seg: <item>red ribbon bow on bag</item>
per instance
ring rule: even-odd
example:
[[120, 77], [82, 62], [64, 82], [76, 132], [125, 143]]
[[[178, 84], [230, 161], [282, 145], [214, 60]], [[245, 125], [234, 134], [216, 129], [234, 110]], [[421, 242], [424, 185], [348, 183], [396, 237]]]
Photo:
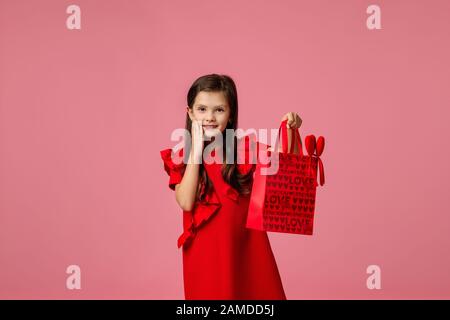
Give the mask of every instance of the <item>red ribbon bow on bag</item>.
[[[324, 171], [324, 169], [322, 161], [319, 156], [323, 153], [325, 142], [325, 140], [323, 136], [319, 136], [316, 143], [316, 137], [313, 135], [308, 135], [305, 139], [305, 143], [307, 152], [310, 157], [310, 169], [311, 171], [311, 167], [312, 157], [316, 157], [318, 160], [318, 166], [320, 178], [320, 186], [323, 186], [325, 182]], [[316, 186], [318, 185], [316, 180]], [[316, 153], [313, 152], [316, 151]]]

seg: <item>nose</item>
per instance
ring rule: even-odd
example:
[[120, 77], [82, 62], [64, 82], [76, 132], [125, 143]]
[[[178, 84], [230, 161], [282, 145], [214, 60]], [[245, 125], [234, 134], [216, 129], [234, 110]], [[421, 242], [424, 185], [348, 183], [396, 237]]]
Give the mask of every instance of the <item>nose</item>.
[[207, 123], [215, 123], [215, 119], [212, 112], [208, 113], [208, 114], [205, 119]]

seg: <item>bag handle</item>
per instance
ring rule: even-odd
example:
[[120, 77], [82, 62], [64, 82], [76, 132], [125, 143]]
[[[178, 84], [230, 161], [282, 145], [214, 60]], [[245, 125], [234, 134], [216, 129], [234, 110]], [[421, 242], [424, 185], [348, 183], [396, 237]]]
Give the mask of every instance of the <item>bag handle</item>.
[[[287, 119], [283, 121], [282, 121], [280, 126], [274, 148], [273, 150], [277, 152], [278, 148], [278, 144], [280, 139], [280, 133], [281, 131], [282, 148], [282, 152], [284, 153], [288, 153], [288, 136], [286, 124], [287, 126]], [[293, 139], [289, 153], [293, 154], [295, 149], [294, 148], [294, 144], [296, 144], [298, 148], [299, 152], [299, 155], [303, 156], [302, 143], [301, 137], [299, 131], [299, 129], [295, 129], [292, 135]]]

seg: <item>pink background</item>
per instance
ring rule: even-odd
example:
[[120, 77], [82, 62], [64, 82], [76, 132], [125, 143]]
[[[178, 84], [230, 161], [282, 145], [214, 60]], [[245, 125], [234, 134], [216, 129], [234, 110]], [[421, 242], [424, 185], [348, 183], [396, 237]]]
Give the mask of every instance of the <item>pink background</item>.
[[[315, 233], [313, 237], [269, 233], [288, 299], [383, 299], [450, 298], [450, 231], [449, 138], [450, 1], [197, 1], [97, 1], [0, 1], [0, 298], [119, 299], [183, 299], [181, 251], [175, 245], [182, 230], [181, 217], [158, 151], [173, 146], [169, 135], [174, 128], [184, 126], [186, 93], [193, 80], [207, 73], [225, 73], [236, 81], [239, 95], [241, 128], [277, 128], [283, 113], [297, 111], [303, 119], [301, 134], [323, 135], [327, 139], [324, 154], [326, 185], [318, 191]], [[82, 290], [66, 290], [66, 268], [73, 263], [82, 267]], [[82, 7], [82, 30], [66, 29], [66, 7], [72, 3]], [[381, 7], [382, 31], [366, 29], [367, 7], [375, 3]], [[381, 290], [368, 290], [366, 268], [373, 263], [381, 268]]]

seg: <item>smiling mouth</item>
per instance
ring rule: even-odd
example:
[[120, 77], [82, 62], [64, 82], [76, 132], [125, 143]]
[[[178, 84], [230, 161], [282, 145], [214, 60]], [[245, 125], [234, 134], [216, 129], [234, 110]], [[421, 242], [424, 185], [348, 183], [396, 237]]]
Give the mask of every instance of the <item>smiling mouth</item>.
[[218, 125], [203, 125], [204, 128], [209, 129], [213, 129], [218, 128]]

